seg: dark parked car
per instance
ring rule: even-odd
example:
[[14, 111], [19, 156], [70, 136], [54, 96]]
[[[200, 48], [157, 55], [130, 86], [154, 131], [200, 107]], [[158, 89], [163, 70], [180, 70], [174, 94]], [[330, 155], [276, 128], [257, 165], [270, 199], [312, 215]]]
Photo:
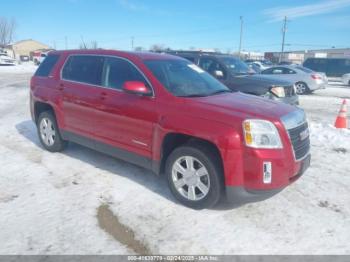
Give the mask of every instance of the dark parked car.
[[282, 102], [294, 105], [299, 105], [299, 100], [295, 88], [294, 83], [277, 79], [274, 76], [262, 75], [257, 74], [242, 61], [234, 56], [215, 53], [189, 52], [168, 52], [171, 54], [179, 56], [189, 60], [215, 77], [232, 90], [263, 97]]
[[303, 66], [317, 72], [321, 72], [325, 73], [328, 77], [341, 77], [345, 74], [350, 72], [350, 59], [342, 58], [307, 58], [303, 64]]
[[266, 199], [277, 193], [298, 179], [310, 165], [310, 144], [308, 126], [304, 112], [299, 108], [254, 96], [232, 91], [213, 77], [192, 63], [179, 57], [149, 53], [137, 53], [108, 50], [71, 50], [50, 52], [31, 79], [30, 92], [30, 105], [32, 118], [37, 127], [38, 135], [43, 147], [52, 152], [62, 151], [69, 140], [152, 170], [158, 174], [165, 174], [171, 191], [178, 200], [185, 205], [198, 209], [214, 206], [222, 196], [235, 203], [244, 203]]

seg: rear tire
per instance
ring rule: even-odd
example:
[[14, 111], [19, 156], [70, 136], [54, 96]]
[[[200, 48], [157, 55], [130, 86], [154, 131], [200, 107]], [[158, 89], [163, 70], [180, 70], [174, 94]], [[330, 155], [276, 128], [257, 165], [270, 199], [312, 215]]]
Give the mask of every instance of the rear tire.
[[223, 192], [223, 173], [220, 162], [220, 158], [206, 147], [198, 144], [187, 144], [187, 145], [176, 148], [169, 156], [166, 162], [166, 173], [169, 187], [173, 195], [181, 204], [194, 209], [201, 209], [210, 208], [217, 204]]
[[302, 82], [298, 82], [294, 85], [296, 86], [296, 91], [298, 95], [302, 95], [310, 93], [310, 89], [308, 87], [306, 83]]
[[63, 151], [67, 144], [67, 141], [63, 140], [60, 134], [58, 126], [54, 114], [50, 111], [45, 111], [40, 114], [37, 123], [37, 129], [39, 138], [42, 145], [45, 149], [51, 152], [58, 152]]

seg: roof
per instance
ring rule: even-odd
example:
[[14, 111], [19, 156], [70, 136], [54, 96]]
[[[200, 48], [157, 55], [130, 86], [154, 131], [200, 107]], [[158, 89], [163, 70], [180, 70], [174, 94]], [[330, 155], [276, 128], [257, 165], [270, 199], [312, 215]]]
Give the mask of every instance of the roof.
[[11, 46], [19, 44], [30, 41], [35, 42], [39, 44], [45, 46], [49, 46], [45, 44], [35, 40], [31, 39], [24, 39], [26, 40], [21, 40], [7, 45], [7, 46]]
[[63, 54], [70, 55], [79, 54], [100, 55], [113, 55], [125, 57], [131, 57], [138, 58], [142, 60], [156, 60], [177, 59], [183, 59], [176, 56], [171, 55], [167, 54], [163, 54], [150, 52], [140, 52], [122, 51], [116, 50], [96, 49], [80, 49], [76, 50], [62, 50], [49, 52], [52, 54]]

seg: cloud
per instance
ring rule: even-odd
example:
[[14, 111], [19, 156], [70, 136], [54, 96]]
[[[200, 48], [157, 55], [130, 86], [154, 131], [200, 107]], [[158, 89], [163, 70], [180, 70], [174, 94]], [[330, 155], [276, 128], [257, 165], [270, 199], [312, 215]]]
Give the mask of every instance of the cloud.
[[271, 8], [263, 10], [263, 14], [270, 18], [269, 22], [274, 22], [283, 20], [286, 15], [290, 19], [304, 17], [317, 15], [322, 14], [330, 13], [343, 8], [350, 6], [350, 0], [328, 0], [317, 3], [313, 4], [309, 4], [291, 7], [284, 6], [276, 7]]
[[148, 7], [139, 3], [134, 2], [136, 1], [124, 0], [118, 0], [119, 3], [122, 7], [131, 11], [148, 11], [149, 9]]
[[165, 10], [154, 8], [150, 8], [150, 7], [140, 3], [135, 0], [118, 0], [119, 5], [123, 7], [123, 8], [133, 12], [142, 12], [149, 13], [153, 15], [166, 16], [172, 16], [175, 14], [181, 14], [179, 13], [173, 13]]

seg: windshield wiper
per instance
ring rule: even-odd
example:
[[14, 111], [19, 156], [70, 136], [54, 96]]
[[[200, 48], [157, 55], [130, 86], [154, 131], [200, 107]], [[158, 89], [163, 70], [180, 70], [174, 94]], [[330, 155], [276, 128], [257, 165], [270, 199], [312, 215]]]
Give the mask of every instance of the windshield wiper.
[[232, 91], [230, 90], [222, 89], [224, 90], [219, 90], [209, 94], [208, 96], [209, 96], [222, 93], [232, 93]]
[[203, 94], [190, 94], [188, 95], [182, 95], [177, 97], [204, 97], [209, 95]]

